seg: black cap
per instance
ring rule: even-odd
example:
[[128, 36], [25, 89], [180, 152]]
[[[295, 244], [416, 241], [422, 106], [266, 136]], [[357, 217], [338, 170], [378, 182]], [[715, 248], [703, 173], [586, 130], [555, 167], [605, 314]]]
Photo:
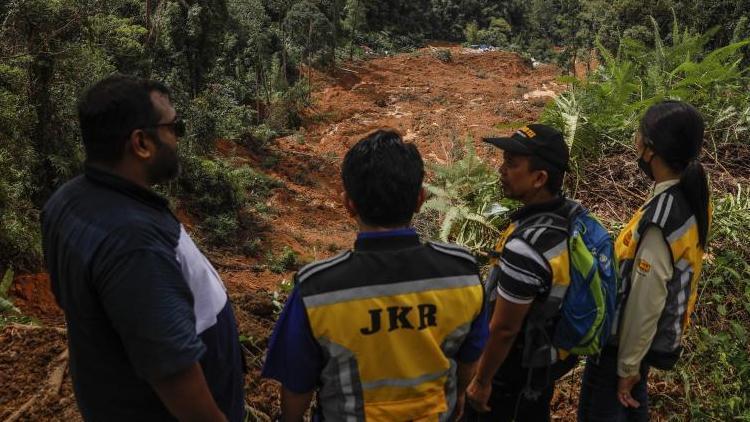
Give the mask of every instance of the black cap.
[[483, 141], [491, 144], [503, 150], [519, 154], [528, 155], [533, 155], [541, 158], [564, 172], [568, 170], [569, 152], [567, 145], [561, 132], [551, 127], [540, 124], [531, 124], [520, 129], [509, 137], [493, 138], [482, 138]]

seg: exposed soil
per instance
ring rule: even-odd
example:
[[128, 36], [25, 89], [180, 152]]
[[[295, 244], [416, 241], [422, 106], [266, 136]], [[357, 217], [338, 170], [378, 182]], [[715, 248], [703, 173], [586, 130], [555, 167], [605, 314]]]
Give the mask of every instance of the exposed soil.
[[22, 312], [25, 315], [33, 316], [46, 325], [59, 326], [64, 323], [64, 315], [57, 305], [53, 294], [51, 288], [49, 276], [46, 273], [34, 274], [23, 275], [16, 277], [9, 293], [13, 296], [14, 303]]
[[[65, 334], [53, 328], [41, 328], [27, 329], [8, 326], [0, 334], [0, 386], [0, 420], [7, 420], [25, 403], [31, 399], [46, 386], [47, 381], [54, 369], [62, 364], [57, 357], [67, 349]], [[80, 420], [73, 396], [69, 377], [66, 376], [58, 394], [41, 397], [35, 401], [19, 420]]]
[[[278, 139], [268, 152], [254, 152], [228, 141], [217, 141], [218, 154], [258, 165], [271, 153], [278, 160], [268, 172], [283, 182], [266, 203], [275, 214], [264, 227], [262, 255], [277, 254], [287, 245], [300, 254], [305, 261], [323, 258], [350, 246], [355, 236], [355, 227], [340, 204], [339, 162], [349, 147], [375, 128], [393, 127], [418, 146], [426, 161], [443, 163], [451, 160], [451, 153], [468, 136], [504, 135], [538, 118], [548, 97], [523, 99], [531, 91], [561, 92], [565, 87], [555, 82], [559, 72], [549, 65], [535, 68], [515, 54], [503, 52], [476, 53], [457, 47], [449, 47], [452, 60], [446, 63], [438, 60], [430, 47], [412, 53], [340, 65], [333, 73], [312, 72], [315, 104], [307, 110], [304, 124], [296, 134]], [[250, 420], [270, 420], [278, 410], [277, 384], [259, 377], [265, 348], [283, 297], [273, 296], [281, 281], [291, 279], [291, 273], [274, 274], [260, 264], [262, 259], [208, 252], [231, 293], [250, 370], [246, 378], [247, 402], [255, 413]], [[0, 419], [5, 420], [29, 400], [48, 380], [66, 346], [64, 333], [54, 329], [25, 329], [9, 327], [0, 333]], [[624, 159], [616, 154], [586, 168], [586, 182], [577, 188], [581, 199], [610, 221], [623, 221], [646, 195], [648, 185], [637, 175], [634, 158]], [[18, 276], [12, 290], [14, 301], [24, 314], [49, 327], [64, 328], [64, 320], [54, 301], [46, 275]], [[60, 390], [29, 406], [20, 420], [80, 420], [67, 373]], [[561, 382], [554, 401], [555, 420], [574, 421], [580, 370]], [[747, 175], [748, 149], [739, 152], [727, 149], [715, 153], [731, 175], [731, 168], [742, 167]], [[478, 155], [494, 162], [498, 155], [476, 142]], [[178, 210], [177, 216], [192, 230], [195, 222], [185, 210]], [[672, 394], [663, 390], [679, 387], [653, 385], [654, 392]], [[730, 177], [718, 181], [728, 185], [738, 182]]]
[[[304, 125], [295, 134], [279, 139], [267, 154], [274, 154], [278, 162], [268, 171], [283, 182], [283, 187], [276, 190], [267, 204], [276, 213], [264, 236], [264, 246], [273, 254], [287, 245], [302, 255], [303, 262], [318, 259], [350, 246], [355, 236], [354, 225], [340, 205], [340, 161], [350, 146], [376, 128], [390, 127], [399, 130], [405, 139], [416, 144], [427, 161], [444, 163], [451, 160], [455, 149], [460, 147], [467, 136], [477, 140], [482, 136], [507, 134], [538, 117], [548, 98], [523, 99], [531, 91], [561, 92], [566, 87], [556, 82], [558, 72], [554, 67], [542, 65], [536, 69], [515, 54], [503, 52], [475, 53], [459, 47], [450, 47], [452, 60], [445, 64], [435, 57], [435, 48], [429, 47], [412, 53], [341, 65], [331, 72], [304, 71], [312, 76], [314, 104], [306, 112]], [[243, 281], [272, 291], [283, 277], [263, 272]], [[264, 160], [258, 153], [237, 153], [238, 148], [220, 142], [220, 149], [225, 154], [256, 163]], [[477, 146], [479, 156], [495, 159], [498, 154], [488, 146]], [[239, 281], [243, 274], [235, 274], [234, 278]], [[212, 257], [217, 263], [224, 257]]]
[[249, 393], [246, 397], [249, 406], [260, 414], [273, 415], [279, 407], [277, 393], [278, 387], [274, 381], [261, 379], [260, 372], [265, 351], [268, 344], [268, 340], [280, 306], [283, 302], [284, 298], [278, 298], [278, 306], [274, 305], [272, 293], [264, 290], [258, 290], [244, 293], [232, 294], [232, 300], [237, 316], [240, 332], [244, 334], [242, 344], [245, 351], [249, 372], [246, 378], [246, 388]]

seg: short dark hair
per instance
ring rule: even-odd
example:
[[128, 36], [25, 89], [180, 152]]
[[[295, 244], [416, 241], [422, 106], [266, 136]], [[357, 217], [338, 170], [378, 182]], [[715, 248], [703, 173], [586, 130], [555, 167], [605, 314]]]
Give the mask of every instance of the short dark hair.
[[110, 163], [116, 163], [122, 158], [127, 139], [133, 130], [157, 125], [161, 117], [151, 101], [150, 94], [155, 91], [170, 96], [168, 88], [160, 82], [125, 75], [115, 74], [99, 81], [87, 90], [78, 103], [78, 115], [87, 161]]
[[548, 178], [545, 187], [548, 192], [554, 195], [561, 194], [565, 172], [560, 169], [560, 168], [545, 160], [541, 157], [536, 155], [529, 155], [529, 170], [535, 171], [539, 171], [543, 170], [547, 172]]
[[342, 176], [344, 187], [349, 197], [354, 203], [361, 219], [365, 224], [382, 227], [396, 227], [409, 224], [416, 209], [418, 197], [424, 177], [424, 164], [419, 152], [414, 144], [404, 142], [399, 134], [392, 130], [377, 130], [361, 140], [348, 151], [342, 164]]

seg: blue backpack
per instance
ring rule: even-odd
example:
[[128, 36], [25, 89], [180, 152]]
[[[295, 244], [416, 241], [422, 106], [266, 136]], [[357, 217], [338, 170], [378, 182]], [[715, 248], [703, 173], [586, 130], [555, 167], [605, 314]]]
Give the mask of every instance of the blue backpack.
[[[618, 279], [612, 239], [601, 223], [577, 202], [571, 209], [567, 221], [557, 214], [543, 214], [559, 224], [529, 225], [520, 225], [515, 233], [538, 227], [551, 228], [565, 232], [568, 237], [568, 250], [570, 262], [569, 278], [553, 284], [549, 295], [542, 301], [535, 304], [530, 311], [526, 324], [523, 366], [529, 368], [547, 367], [556, 361], [569, 355], [588, 356], [597, 356], [607, 342], [615, 317], [617, 303]], [[553, 323], [554, 327], [552, 339], [548, 334]], [[540, 214], [534, 214], [534, 220], [539, 221]]]

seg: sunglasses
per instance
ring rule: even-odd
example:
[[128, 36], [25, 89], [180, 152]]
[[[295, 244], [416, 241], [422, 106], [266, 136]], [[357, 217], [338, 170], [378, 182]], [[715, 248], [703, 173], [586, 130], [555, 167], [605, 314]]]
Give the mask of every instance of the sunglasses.
[[177, 118], [173, 122], [167, 123], [163, 123], [154, 125], [146, 128], [169, 127], [174, 134], [179, 138], [186, 136], [186, 125], [184, 120]]

